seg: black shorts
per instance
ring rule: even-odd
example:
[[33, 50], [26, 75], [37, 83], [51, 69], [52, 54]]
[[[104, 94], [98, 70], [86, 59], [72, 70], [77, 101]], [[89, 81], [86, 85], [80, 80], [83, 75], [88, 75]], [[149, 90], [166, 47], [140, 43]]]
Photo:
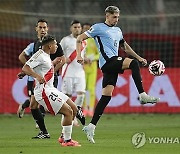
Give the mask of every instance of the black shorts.
[[32, 95], [34, 95], [34, 81], [27, 81], [27, 92], [29, 97]]
[[110, 58], [106, 64], [105, 63], [101, 69], [103, 73], [103, 77], [102, 86], [104, 89], [107, 85], [111, 85], [115, 86], [117, 81], [118, 75], [119, 73], [122, 74], [124, 73], [124, 70], [122, 70], [122, 65], [125, 58], [121, 57], [119, 57], [115, 56], [115, 57]]

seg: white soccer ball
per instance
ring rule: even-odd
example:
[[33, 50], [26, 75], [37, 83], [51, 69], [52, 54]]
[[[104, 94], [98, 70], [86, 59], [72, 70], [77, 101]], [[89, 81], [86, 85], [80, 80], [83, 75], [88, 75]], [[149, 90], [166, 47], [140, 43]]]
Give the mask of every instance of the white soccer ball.
[[163, 62], [159, 60], [153, 60], [149, 65], [149, 70], [150, 74], [155, 75], [153, 76], [158, 76], [162, 75], [165, 71], [165, 67]]

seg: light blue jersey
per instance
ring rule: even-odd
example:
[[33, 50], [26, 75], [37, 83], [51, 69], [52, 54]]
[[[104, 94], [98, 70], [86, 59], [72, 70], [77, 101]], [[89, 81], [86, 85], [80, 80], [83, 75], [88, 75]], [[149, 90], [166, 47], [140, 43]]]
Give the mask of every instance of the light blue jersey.
[[122, 32], [120, 28], [118, 27], [113, 27], [106, 25], [108, 24], [103, 23], [100, 23], [93, 25], [89, 30], [84, 33], [89, 37], [93, 37], [95, 40], [100, 53], [99, 65], [100, 69], [108, 60], [110, 58], [114, 56], [118, 56], [119, 44], [119, 43], [123, 38]]
[[[30, 43], [24, 50], [24, 51], [27, 56], [31, 56], [33, 53], [34, 47], [34, 43]], [[28, 76], [28, 81], [34, 81], [34, 78], [30, 76]]]

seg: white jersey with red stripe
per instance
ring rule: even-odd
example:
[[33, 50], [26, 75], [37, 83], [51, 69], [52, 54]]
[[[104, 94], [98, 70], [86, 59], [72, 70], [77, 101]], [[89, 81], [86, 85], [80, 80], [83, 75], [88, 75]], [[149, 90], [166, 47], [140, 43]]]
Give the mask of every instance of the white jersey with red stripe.
[[54, 67], [50, 58], [50, 55], [44, 52], [44, 51], [40, 49], [25, 63], [31, 68], [38, 74], [44, 78], [46, 82], [44, 84], [40, 84], [37, 79], [35, 79], [36, 83], [34, 90], [34, 94], [36, 101], [44, 107], [54, 115], [58, 113], [64, 103], [68, 100], [68, 96], [59, 91], [53, 86], [54, 76]]
[[46, 87], [46, 86], [51, 87], [55, 87], [53, 86], [54, 76], [54, 67], [50, 58], [50, 55], [46, 53], [41, 49], [40, 49], [25, 63], [31, 68], [38, 74], [43, 77], [44, 77], [44, 78], [46, 82], [45, 84], [41, 84], [36, 80], [38, 79], [35, 79], [36, 83], [34, 90], [34, 95], [38, 95], [38, 98], [41, 99], [43, 86]]
[[[65, 77], [80, 77], [85, 76], [84, 70], [82, 65], [77, 62], [76, 51], [76, 39], [72, 34], [70, 35], [69, 35], [65, 37], [61, 40], [60, 44], [63, 50], [65, 57], [70, 58], [72, 60], [68, 65], [67, 63], [63, 65], [62, 70], [62, 76]], [[84, 57], [85, 51], [86, 42], [84, 41], [83, 40], [82, 47], [81, 56]]]

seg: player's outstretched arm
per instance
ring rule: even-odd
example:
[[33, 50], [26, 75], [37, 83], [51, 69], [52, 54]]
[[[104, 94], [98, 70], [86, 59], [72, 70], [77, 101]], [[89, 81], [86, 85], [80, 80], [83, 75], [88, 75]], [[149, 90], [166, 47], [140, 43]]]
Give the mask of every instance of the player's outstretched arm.
[[124, 46], [122, 47], [125, 51], [126, 53], [134, 57], [135, 58], [141, 63], [145, 66], [146, 64], [147, 66], [147, 60], [139, 56], [127, 43], [128, 42], [124, 42]]

